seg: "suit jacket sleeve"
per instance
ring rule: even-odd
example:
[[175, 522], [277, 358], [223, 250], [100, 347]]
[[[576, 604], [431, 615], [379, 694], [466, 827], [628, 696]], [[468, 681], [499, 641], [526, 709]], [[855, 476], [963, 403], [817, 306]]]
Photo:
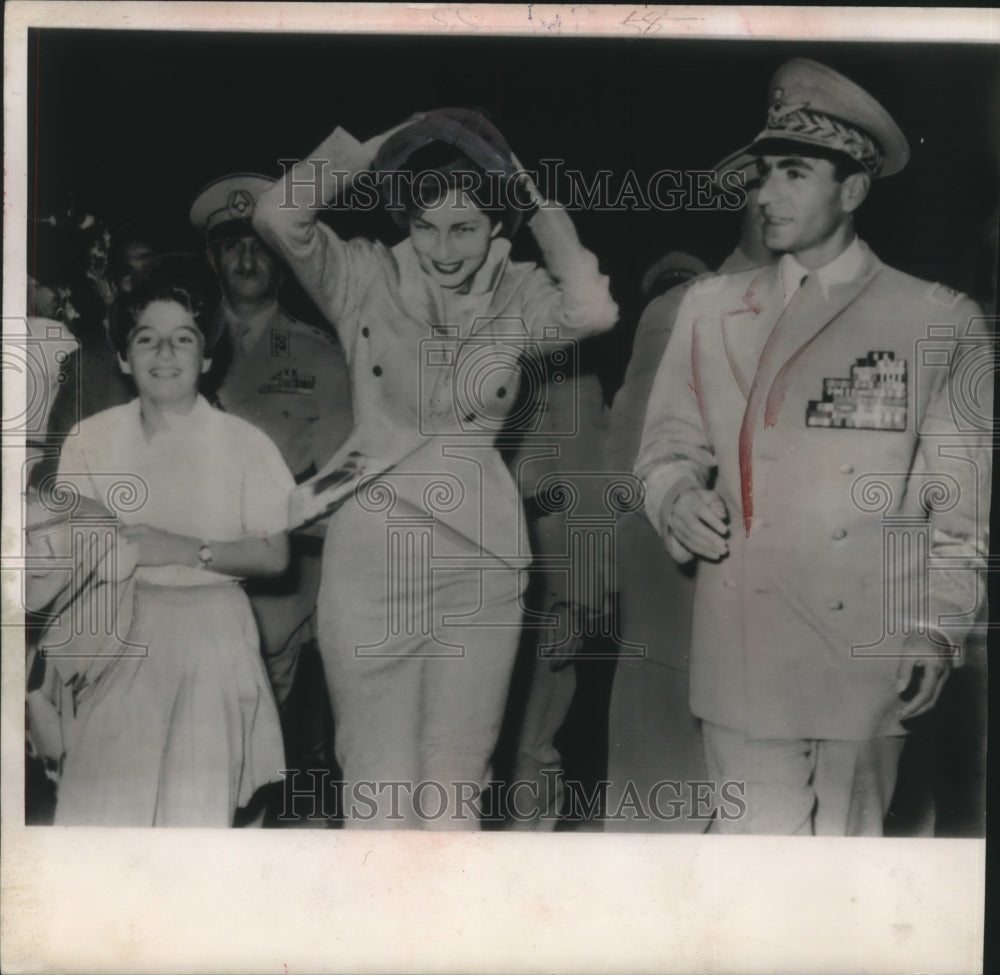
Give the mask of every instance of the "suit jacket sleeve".
[[[551, 439], [558, 453], [530, 466], [530, 484], [535, 490], [541, 484], [557, 499], [564, 485], [569, 491], [568, 504], [541, 517], [534, 525], [533, 552], [538, 555], [572, 560], [568, 570], [547, 573], [549, 602], [575, 603], [595, 613], [605, 611], [612, 583], [599, 545], [569, 545], [572, 521], [599, 520], [608, 515], [604, 492], [609, 480], [604, 475], [600, 446], [605, 432], [606, 414], [600, 382], [596, 374], [586, 373], [549, 388], [547, 396], [549, 415], [558, 414], [551, 427], [558, 430], [577, 428], [574, 437]], [[529, 446], [547, 443], [544, 435], [529, 437]]]
[[655, 377], [675, 322], [682, 299], [689, 286], [683, 284], [654, 299], [643, 312], [636, 330], [632, 351], [622, 386], [615, 397], [609, 424], [607, 447], [607, 462], [610, 470], [631, 470], [637, 456], [649, 399]]
[[[988, 557], [991, 486], [994, 352], [990, 336], [954, 345], [948, 368], [936, 370], [933, 386], [921, 424], [919, 445], [912, 469], [917, 476], [911, 479], [911, 491], [928, 485], [922, 500], [930, 522], [930, 619], [919, 623], [934, 634], [938, 642], [960, 647], [979, 630], [985, 617], [985, 569]], [[955, 319], [961, 328], [983, 314], [975, 303], [965, 300], [955, 309]], [[939, 491], [933, 487], [936, 473], [948, 477]], [[949, 615], [952, 619], [946, 629], [939, 626]]]
[[633, 471], [643, 482], [645, 490], [645, 510], [651, 522], [664, 539], [672, 555], [680, 562], [690, 561], [691, 556], [667, 533], [666, 522], [675, 500], [686, 490], [706, 486], [715, 464], [714, 455], [703, 424], [693, 365], [696, 360], [696, 305], [699, 288], [695, 286], [688, 290], [678, 310], [677, 321], [654, 380], [648, 403], [638, 457]]
[[360, 238], [344, 241], [326, 224], [319, 221], [320, 213], [338, 200], [341, 189], [351, 184], [359, 172], [367, 169], [372, 152], [339, 127], [306, 159], [298, 163], [258, 198], [252, 223], [263, 239], [279, 253], [293, 270], [308, 294], [334, 325], [345, 349], [351, 349], [356, 320], [351, 312], [372, 269], [372, 242]]
[[599, 273], [597, 258], [580, 241], [572, 221], [564, 208], [556, 204], [546, 202], [530, 220], [529, 227], [542, 253], [546, 267], [545, 271], [537, 271], [529, 277], [523, 301], [526, 325], [531, 335], [540, 337], [545, 326], [558, 326], [560, 337], [573, 340], [608, 331], [617, 321], [618, 309], [610, 294], [608, 277]]
[[314, 392], [319, 414], [312, 428], [313, 462], [318, 470], [323, 468], [351, 432], [353, 425], [352, 395], [350, 379], [343, 352], [339, 345], [330, 337], [329, 344], [325, 346], [321, 362], [317, 363], [316, 373], [322, 377], [322, 381], [317, 383]]

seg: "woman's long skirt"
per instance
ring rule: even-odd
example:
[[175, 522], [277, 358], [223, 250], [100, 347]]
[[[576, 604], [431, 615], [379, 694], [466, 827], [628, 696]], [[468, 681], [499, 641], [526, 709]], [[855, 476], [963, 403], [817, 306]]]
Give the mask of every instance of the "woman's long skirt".
[[284, 758], [278, 714], [259, 653], [257, 630], [246, 595], [237, 584], [167, 587], [138, 582], [133, 617], [127, 640], [132, 645], [81, 698], [66, 748], [66, 761], [59, 785], [55, 825], [134, 826], [231, 826], [236, 808], [247, 803], [259, 786], [280, 779]]
[[473, 549], [472, 545], [438, 525], [434, 529], [435, 552], [426, 520], [406, 526], [364, 509], [352, 498], [331, 519], [326, 539], [318, 611], [319, 642], [335, 718], [335, 747], [344, 777], [342, 801], [346, 828], [382, 828], [479, 829], [481, 794], [489, 778], [491, 758], [500, 729], [518, 643], [522, 616], [523, 573]]

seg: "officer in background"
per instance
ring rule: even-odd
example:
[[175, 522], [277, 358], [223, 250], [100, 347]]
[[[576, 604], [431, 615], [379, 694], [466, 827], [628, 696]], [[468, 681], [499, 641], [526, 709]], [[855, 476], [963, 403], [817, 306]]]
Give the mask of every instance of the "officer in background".
[[[294, 319], [279, 306], [277, 298], [284, 271], [276, 255], [258, 237], [250, 223], [258, 194], [273, 183], [269, 178], [251, 174], [235, 174], [215, 180], [198, 193], [190, 213], [191, 224], [206, 235], [208, 257], [223, 287], [229, 351], [222, 356], [222, 371], [216, 404], [253, 424], [272, 439], [298, 482], [307, 479], [326, 463], [353, 427], [350, 384], [343, 351], [334, 335]], [[262, 652], [282, 716], [289, 758], [298, 751], [290, 742], [300, 735], [304, 715], [289, 715], [286, 706], [295, 680], [301, 649], [314, 641], [312, 621], [319, 584], [321, 538], [293, 535], [291, 568], [281, 579], [260, 581], [249, 591], [260, 631]]]
[[640, 285], [640, 292], [643, 299], [648, 303], [679, 286], [691, 279], [711, 272], [710, 268], [696, 255], [678, 251], [670, 251], [650, 266], [643, 275]]
[[607, 483], [600, 455], [607, 423], [601, 384], [595, 370], [582, 363], [584, 344], [568, 357], [561, 351], [547, 359], [544, 369], [527, 369], [519, 394], [522, 400], [514, 415], [532, 417], [506, 461], [521, 491], [533, 559], [525, 601], [527, 612], [506, 719], [516, 726], [511, 788], [508, 792], [506, 829], [553, 832], [567, 803], [564, 761], [555, 741], [578, 691], [578, 666], [586, 666], [585, 658], [601, 633], [601, 619], [609, 609], [608, 575], [595, 544], [579, 536], [573, 540], [573, 522], [589, 521], [607, 514], [603, 494]]
[[[618, 620], [624, 643], [643, 648], [642, 653], [622, 653], [616, 666], [609, 710], [608, 797], [605, 831], [701, 832], [707, 825], [683, 784], [707, 779], [700, 726], [688, 707], [688, 659], [695, 578], [693, 564], [680, 565], [670, 557], [653, 527], [641, 511], [621, 515], [617, 524]], [[651, 299], [639, 322], [624, 382], [614, 399], [605, 444], [605, 460], [609, 471], [630, 471], [636, 459], [650, 391], [682, 301], [693, 282], [709, 274], [705, 271]], [[761, 219], [755, 203], [759, 183], [754, 156], [735, 154], [715, 167], [720, 178], [726, 172], [740, 172], [746, 191], [739, 242], [715, 273], [732, 273], [772, 263], [775, 256], [763, 245]], [[647, 806], [652, 792], [656, 808], [633, 808], [626, 800], [632, 788]], [[701, 261], [674, 253], [672, 267], [695, 269]], [[682, 783], [678, 788], [657, 785], [664, 781]], [[662, 268], [666, 258], [650, 269]]]

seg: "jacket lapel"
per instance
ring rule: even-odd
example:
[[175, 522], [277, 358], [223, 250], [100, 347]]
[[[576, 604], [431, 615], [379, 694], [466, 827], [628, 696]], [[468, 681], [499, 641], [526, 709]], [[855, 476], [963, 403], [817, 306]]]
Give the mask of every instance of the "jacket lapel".
[[[830, 286], [825, 296], [816, 274], [811, 275], [779, 315], [763, 346], [750, 389], [739, 438], [739, 462], [741, 481], [741, 496], [745, 531], [749, 536], [753, 515], [753, 476], [752, 463], [754, 434], [759, 427], [763, 412], [765, 427], [773, 427], [776, 423], [784, 397], [794, 377], [796, 363], [809, 346], [872, 282], [884, 265], [868, 250], [861, 270], [849, 281]], [[769, 299], [779, 310], [782, 298], [779, 274], [776, 267], [768, 269], [775, 280]]]
[[795, 375], [795, 367], [800, 357], [818, 336], [830, 326], [873, 282], [884, 265], [869, 252], [866, 261], [858, 275], [849, 281], [830, 286], [825, 297], [817, 283], [811, 280], [800, 290], [803, 301], [790, 304], [781, 322], [781, 336], [774, 349], [773, 362], [767, 366], [777, 368], [769, 387], [765, 405], [765, 427], [774, 427], [786, 393]]
[[488, 318], [476, 324], [471, 334], [478, 334], [486, 327], [492, 323], [491, 319], [503, 316], [516, 295], [520, 292], [525, 279], [532, 268], [512, 264], [508, 262], [496, 288], [493, 293], [487, 310]]
[[723, 346], [730, 367], [744, 397], [748, 399], [763, 347], [781, 313], [781, 284], [775, 265], [763, 269], [754, 278], [742, 297], [740, 305], [723, 314], [721, 324]]
[[270, 371], [272, 360], [270, 353], [271, 345], [271, 334], [276, 322], [276, 316], [281, 313], [276, 311], [264, 328], [258, 341], [248, 355], [236, 350], [225, 379], [219, 389], [217, 397], [227, 411], [235, 410], [256, 394], [260, 386], [271, 378]]
[[488, 336], [498, 344], [515, 344], [519, 347], [523, 345], [526, 338], [523, 321], [504, 321], [506, 311], [517, 296], [530, 269], [512, 265], [504, 254], [502, 263], [496, 269], [497, 280], [482, 315], [473, 316], [473, 320], [459, 324], [459, 338], [454, 347], [453, 368], [439, 370], [430, 401], [431, 415], [436, 416], [456, 408], [451, 405], [455, 376], [461, 368], [464, 356], [475, 354], [481, 349], [484, 339]]

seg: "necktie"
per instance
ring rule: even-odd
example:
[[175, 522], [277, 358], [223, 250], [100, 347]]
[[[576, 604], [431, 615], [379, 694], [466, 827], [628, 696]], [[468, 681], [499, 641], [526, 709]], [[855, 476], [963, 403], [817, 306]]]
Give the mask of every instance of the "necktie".
[[250, 351], [249, 346], [250, 327], [246, 324], [241, 323], [236, 327], [235, 340], [235, 344], [238, 354], [245, 355]]
[[791, 289], [785, 299], [783, 307], [787, 308], [797, 293], [806, 283], [809, 278], [809, 274], [805, 273], [799, 280], [793, 289]]

